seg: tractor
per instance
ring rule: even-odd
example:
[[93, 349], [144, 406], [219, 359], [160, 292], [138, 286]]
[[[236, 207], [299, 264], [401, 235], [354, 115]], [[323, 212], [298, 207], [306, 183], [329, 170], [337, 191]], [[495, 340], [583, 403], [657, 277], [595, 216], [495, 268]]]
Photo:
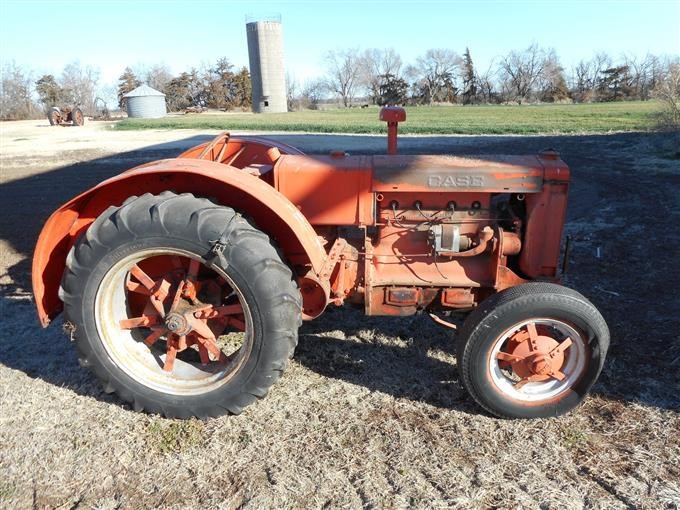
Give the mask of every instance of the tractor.
[[51, 107], [47, 114], [50, 125], [67, 125], [80, 126], [84, 125], [84, 116], [80, 107], [74, 106], [66, 106], [62, 107]]
[[389, 125], [386, 155], [350, 155], [342, 151], [310, 156], [289, 145], [260, 137], [220, 135], [173, 158], [150, 162], [126, 171], [77, 196], [51, 215], [38, 238], [31, 275], [39, 319], [45, 327], [63, 310], [65, 331], [74, 340], [81, 366], [91, 369], [109, 393], [115, 393], [135, 410], [182, 418], [236, 414], [266, 394], [292, 358], [302, 322], [314, 320], [329, 306], [355, 306], [369, 315], [405, 316], [422, 313], [447, 328], [457, 328], [449, 318], [455, 311], [467, 314], [456, 336], [458, 374], [469, 394], [485, 411], [503, 418], [538, 418], [563, 414], [581, 403], [601, 372], [609, 342], [608, 327], [598, 310], [580, 293], [560, 285], [561, 240], [571, 171], [553, 149], [531, 156], [491, 156], [469, 157], [397, 154], [397, 128], [406, 117], [403, 108], [384, 107], [379, 117]]

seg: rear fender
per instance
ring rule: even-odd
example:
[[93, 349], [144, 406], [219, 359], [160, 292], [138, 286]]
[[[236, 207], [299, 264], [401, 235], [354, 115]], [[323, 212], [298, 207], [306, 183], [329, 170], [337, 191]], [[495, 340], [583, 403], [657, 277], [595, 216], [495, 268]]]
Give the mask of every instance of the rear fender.
[[128, 197], [147, 193], [157, 194], [168, 190], [178, 193], [189, 193], [208, 198], [242, 212], [252, 218], [258, 227], [272, 237], [289, 261], [296, 266], [309, 266], [313, 272], [319, 274], [327, 256], [314, 230], [307, 220], [287, 198], [263, 180], [240, 169], [205, 160], [186, 158], [161, 160], [139, 166], [101, 183], [65, 204], [52, 214], [41, 231], [34, 254], [32, 270], [32, 283], [40, 323], [45, 327], [62, 310], [63, 304], [58, 296], [59, 285], [65, 268], [66, 257], [71, 247], [97, 217], [110, 206], [120, 206]]

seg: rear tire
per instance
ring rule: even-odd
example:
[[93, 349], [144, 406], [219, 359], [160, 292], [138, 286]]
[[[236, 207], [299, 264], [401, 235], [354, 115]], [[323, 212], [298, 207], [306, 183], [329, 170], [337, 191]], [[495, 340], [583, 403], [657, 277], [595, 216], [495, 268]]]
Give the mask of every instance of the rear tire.
[[[215, 416], [227, 413], [237, 414], [257, 399], [265, 396], [270, 386], [280, 377], [297, 343], [297, 331], [301, 321], [301, 298], [290, 269], [284, 264], [270, 239], [233, 210], [191, 195], [166, 192], [158, 196], [146, 195], [129, 199], [120, 207], [110, 207], [95, 220], [69, 253], [61, 290], [66, 320], [75, 327], [73, 335], [82, 365], [90, 368], [101, 381], [106, 392], [114, 392], [138, 411], [144, 410], [178, 418]], [[244, 343], [247, 347], [231, 371], [221, 368], [206, 370], [204, 380], [199, 363], [177, 359], [172, 372], [163, 371], [163, 353], [146, 346], [135, 330], [116, 331], [115, 325], [140, 313], [131, 312], [134, 302], [129, 291], [120, 288], [129, 285], [130, 266], [158, 257], [178, 257], [201, 262], [201, 275], [216, 274], [216, 280], [229, 284], [243, 307]], [[210, 249], [223, 233], [226, 241], [224, 250], [212, 257]], [[227, 300], [218, 292], [219, 305], [225, 305]], [[197, 353], [188, 348], [185, 352], [197, 359]], [[119, 274], [128, 274], [128, 280], [120, 279]], [[183, 373], [192, 373], [191, 378], [183, 379]], [[172, 302], [173, 290], [165, 303]]]
[[50, 125], [58, 125], [61, 114], [60, 110], [56, 107], [52, 107], [48, 113], [48, 118]]
[[487, 299], [469, 315], [458, 335], [458, 365], [463, 385], [475, 400], [490, 413], [504, 418], [535, 418], [561, 415], [579, 405], [593, 385], [601, 372], [609, 344], [609, 333], [606, 323], [596, 308], [578, 292], [555, 284], [533, 282], [508, 289]]

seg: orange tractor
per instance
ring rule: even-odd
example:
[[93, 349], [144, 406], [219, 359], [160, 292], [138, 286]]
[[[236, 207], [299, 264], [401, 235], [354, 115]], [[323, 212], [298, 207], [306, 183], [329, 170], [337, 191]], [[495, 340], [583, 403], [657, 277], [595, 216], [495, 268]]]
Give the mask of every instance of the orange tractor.
[[553, 150], [534, 156], [486, 156], [478, 158], [398, 155], [396, 131], [406, 112], [400, 108], [381, 109], [381, 119], [388, 122], [388, 155], [355, 157], [342, 152], [309, 156], [288, 145], [257, 137], [233, 137], [223, 134], [174, 158], [151, 162], [122, 173], [77, 196], [53, 213], [40, 234], [33, 262], [33, 287], [40, 320], [45, 327], [63, 309], [66, 329], [76, 344], [81, 364], [94, 372], [108, 392], [115, 392], [134, 408], [173, 417], [203, 417], [238, 412], [265, 394], [285, 368], [294, 351], [301, 323], [320, 316], [328, 306], [352, 305], [363, 308], [367, 315], [402, 316], [425, 312], [442, 325], [456, 328], [444, 318], [452, 312], [470, 312], [457, 335], [458, 371], [463, 384], [478, 404], [497, 416], [525, 418], [551, 416], [568, 411], [582, 400], [601, 372], [609, 342], [608, 327], [597, 309], [581, 294], [558, 285], [561, 236], [567, 203], [570, 170]]
[[47, 115], [50, 125], [64, 125], [83, 126], [85, 118], [80, 107], [74, 106], [65, 106], [61, 107], [51, 107]]

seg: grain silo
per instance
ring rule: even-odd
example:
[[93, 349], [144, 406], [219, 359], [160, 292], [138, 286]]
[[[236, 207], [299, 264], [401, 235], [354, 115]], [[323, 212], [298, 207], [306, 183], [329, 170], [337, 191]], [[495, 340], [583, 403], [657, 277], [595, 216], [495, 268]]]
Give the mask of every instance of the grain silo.
[[164, 117], [167, 112], [165, 98], [165, 94], [154, 89], [144, 84], [123, 95], [126, 100], [128, 117], [135, 118], [155, 118]]
[[285, 72], [283, 53], [283, 38], [280, 17], [246, 23], [247, 38], [252, 89], [252, 108], [255, 113], [287, 112], [287, 106]]

